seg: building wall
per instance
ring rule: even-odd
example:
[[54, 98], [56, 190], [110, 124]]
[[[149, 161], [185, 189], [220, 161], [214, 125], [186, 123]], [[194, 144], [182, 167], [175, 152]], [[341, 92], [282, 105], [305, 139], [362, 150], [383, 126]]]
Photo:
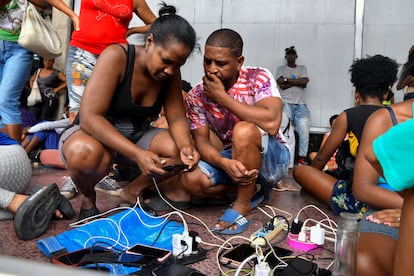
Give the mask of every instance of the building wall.
[[[410, 0], [398, 0], [394, 1], [378, 0], [245, 0], [166, 0], [167, 3], [176, 6], [178, 14], [186, 18], [196, 29], [202, 52], [194, 52], [182, 69], [182, 76], [193, 85], [199, 82], [203, 76], [202, 59], [203, 46], [208, 35], [216, 29], [224, 27], [234, 29], [242, 35], [245, 45], [244, 49], [245, 65], [260, 66], [267, 68], [275, 74], [277, 66], [284, 62], [284, 48], [295, 45], [298, 51], [298, 64], [307, 65], [310, 80], [307, 90], [307, 103], [311, 111], [313, 132], [324, 132], [329, 125], [329, 117], [353, 105], [353, 90], [348, 71], [354, 59], [368, 55], [381, 54], [394, 58], [400, 63], [405, 63], [407, 56], [407, 51], [414, 41], [410, 33], [414, 24], [414, 2]], [[146, 0], [154, 12], [158, 14], [160, 0]], [[137, 35], [128, 39], [132, 43], [142, 43], [144, 37]], [[131, 26], [143, 24], [138, 18], [134, 17]], [[396, 93], [396, 101], [402, 100], [402, 91]], [[75, 1], [75, 7], [79, 5], [79, 1]]]

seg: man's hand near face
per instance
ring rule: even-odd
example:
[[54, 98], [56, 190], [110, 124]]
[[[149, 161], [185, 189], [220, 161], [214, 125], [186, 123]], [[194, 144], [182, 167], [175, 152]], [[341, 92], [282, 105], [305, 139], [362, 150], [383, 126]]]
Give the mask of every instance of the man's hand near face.
[[221, 103], [220, 99], [223, 97], [227, 97], [227, 92], [226, 94], [225, 88], [222, 82], [217, 76], [216, 74], [208, 73], [203, 77], [203, 81], [204, 93], [207, 98], [217, 103]]

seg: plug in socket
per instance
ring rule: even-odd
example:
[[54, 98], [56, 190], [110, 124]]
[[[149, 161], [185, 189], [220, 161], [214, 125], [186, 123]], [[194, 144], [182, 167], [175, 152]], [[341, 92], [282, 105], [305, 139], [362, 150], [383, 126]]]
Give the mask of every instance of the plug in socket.
[[173, 251], [173, 255], [176, 257], [188, 256], [192, 254], [192, 245], [193, 239], [191, 236], [187, 235], [177, 234], [173, 234], [172, 239]]

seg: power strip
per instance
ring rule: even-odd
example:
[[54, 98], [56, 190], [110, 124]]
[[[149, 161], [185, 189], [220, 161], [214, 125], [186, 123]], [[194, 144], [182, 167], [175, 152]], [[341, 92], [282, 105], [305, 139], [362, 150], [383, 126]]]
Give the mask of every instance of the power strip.
[[272, 222], [270, 222], [255, 232], [250, 236], [251, 246], [257, 246], [255, 245], [264, 246], [268, 243], [265, 240], [270, 241], [279, 233], [284, 229], [285, 225], [285, 221], [283, 220], [279, 220], [275, 217], [273, 220], [273, 229], [267, 225], [271, 223]]
[[193, 238], [187, 234], [185, 235], [176, 233], [172, 235], [172, 239], [173, 255], [178, 258], [178, 257], [189, 256], [192, 254], [192, 248]]

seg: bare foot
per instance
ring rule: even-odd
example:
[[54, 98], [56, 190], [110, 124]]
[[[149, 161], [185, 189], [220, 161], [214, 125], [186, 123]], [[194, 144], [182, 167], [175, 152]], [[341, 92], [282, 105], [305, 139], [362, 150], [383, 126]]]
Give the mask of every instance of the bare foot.
[[63, 214], [59, 211], [61, 210], [56, 209], [55, 212], [55, 216], [59, 219], [63, 219]]
[[[122, 190], [120, 194], [120, 197], [124, 203], [125, 202], [132, 204], [135, 204], [137, 201], [138, 196], [136, 196], [131, 193], [130, 193], [125, 189], [123, 190]], [[139, 192], [138, 194], [140, 194]]]
[[278, 191], [293, 191], [297, 192], [300, 191], [300, 187], [296, 184], [284, 179], [283, 179], [279, 181], [273, 189], [273, 190]]

